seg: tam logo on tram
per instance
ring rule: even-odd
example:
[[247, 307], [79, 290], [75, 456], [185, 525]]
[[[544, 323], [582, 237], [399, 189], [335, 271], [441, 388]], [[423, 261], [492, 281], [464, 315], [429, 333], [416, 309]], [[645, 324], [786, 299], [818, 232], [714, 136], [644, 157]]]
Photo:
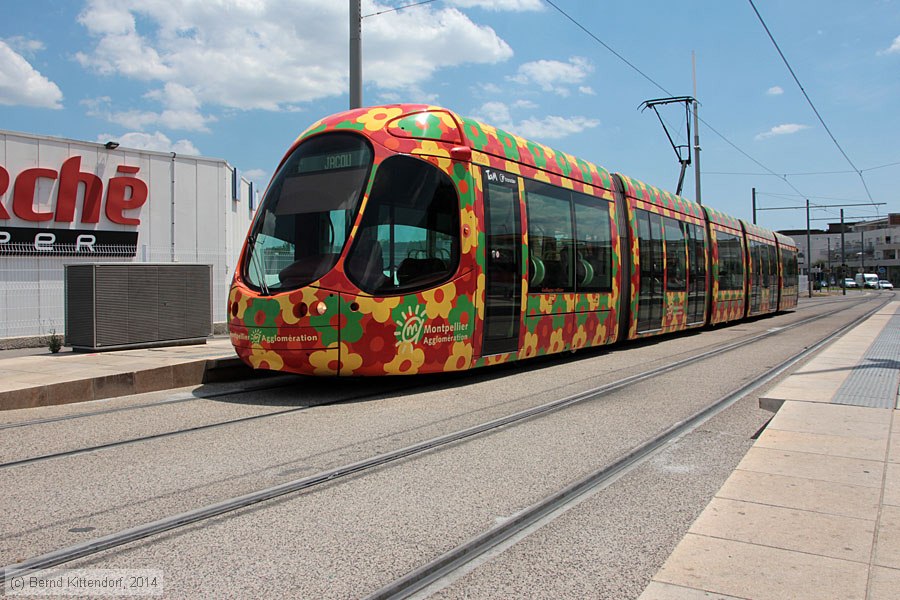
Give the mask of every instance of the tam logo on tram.
[[396, 105], [358, 109], [325, 118], [303, 133], [287, 152], [270, 184], [248, 234], [229, 295], [230, 338], [239, 356], [254, 368], [318, 375], [377, 375], [428, 373], [467, 369], [733, 321], [795, 307], [798, 300], [797, 249], [791, 240], [569, 155], [443, 109], [424, 105]]

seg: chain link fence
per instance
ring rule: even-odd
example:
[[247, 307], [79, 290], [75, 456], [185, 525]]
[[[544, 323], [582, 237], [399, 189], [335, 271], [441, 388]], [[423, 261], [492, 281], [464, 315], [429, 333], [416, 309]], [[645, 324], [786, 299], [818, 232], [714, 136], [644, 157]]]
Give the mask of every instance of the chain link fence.
[[92, 252], [79, 251], [73, 244], [71, 248], [57, 245], [51, 251], [41, 252], [31, 244], [1, 244], [0, 249], [0, 343], [4, 338], [43, 337], [55, 332], [61, 334], [65, 331], [65, 294], [64, 273], [66, 264], [134, 262], [139, 263], [192, 263], [213, 265], [213, 323], [225, 322], [227, 296], [236, 258], [219, 249], [212, 250], [196, 249], [173, 253], [172, 247], [124, 246], [95, 246]]

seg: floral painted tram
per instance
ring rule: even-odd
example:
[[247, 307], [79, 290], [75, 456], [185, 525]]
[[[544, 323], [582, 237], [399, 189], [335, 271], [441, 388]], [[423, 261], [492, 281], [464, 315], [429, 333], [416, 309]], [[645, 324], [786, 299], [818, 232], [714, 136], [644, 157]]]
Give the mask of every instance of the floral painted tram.
[[797, 249], [789, 239], [650, 186], [439, 107], [420, 105], [394, 105], [353, 110], [323, 119], [301, 135], [287, 153], [272, 180], [248, 234], [229, 295], [230, 336], [238, 355], [253, 368], [317, 375], [379, 375], [455, 371], [732, 321], [796, 307], [798, 296]]

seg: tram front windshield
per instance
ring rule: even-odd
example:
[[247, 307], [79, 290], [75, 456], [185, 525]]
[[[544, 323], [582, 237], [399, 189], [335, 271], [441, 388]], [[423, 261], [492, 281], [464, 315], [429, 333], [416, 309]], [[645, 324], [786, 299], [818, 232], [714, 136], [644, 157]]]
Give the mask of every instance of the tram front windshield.
[[313, 138], [300, 145], [290, 156], [275, 177], [263, 202], [248, 241], [243, 273], [248, 282], [265, 293], [294, 289], [313, 283], [335, 265], [347, 240], [372, 165], [373, 153], [365, 139], [349, 134], [332, 134]]

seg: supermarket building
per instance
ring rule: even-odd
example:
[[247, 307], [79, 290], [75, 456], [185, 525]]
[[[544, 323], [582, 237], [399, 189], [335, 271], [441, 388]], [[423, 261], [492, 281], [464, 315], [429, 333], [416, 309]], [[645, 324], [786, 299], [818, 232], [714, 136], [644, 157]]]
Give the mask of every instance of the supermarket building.
[[128, 149], [111, 142], [101, 144], [0, 130], [0, 349], [33, 344], [36, 337], [65, 331], [64, 269], [66, 264], [122, 262], [133, 263], [196, 263], [212, 265], [212, 322], [224, 324], [228, 286], [256, 205], [257, 190], [223, 159]]

